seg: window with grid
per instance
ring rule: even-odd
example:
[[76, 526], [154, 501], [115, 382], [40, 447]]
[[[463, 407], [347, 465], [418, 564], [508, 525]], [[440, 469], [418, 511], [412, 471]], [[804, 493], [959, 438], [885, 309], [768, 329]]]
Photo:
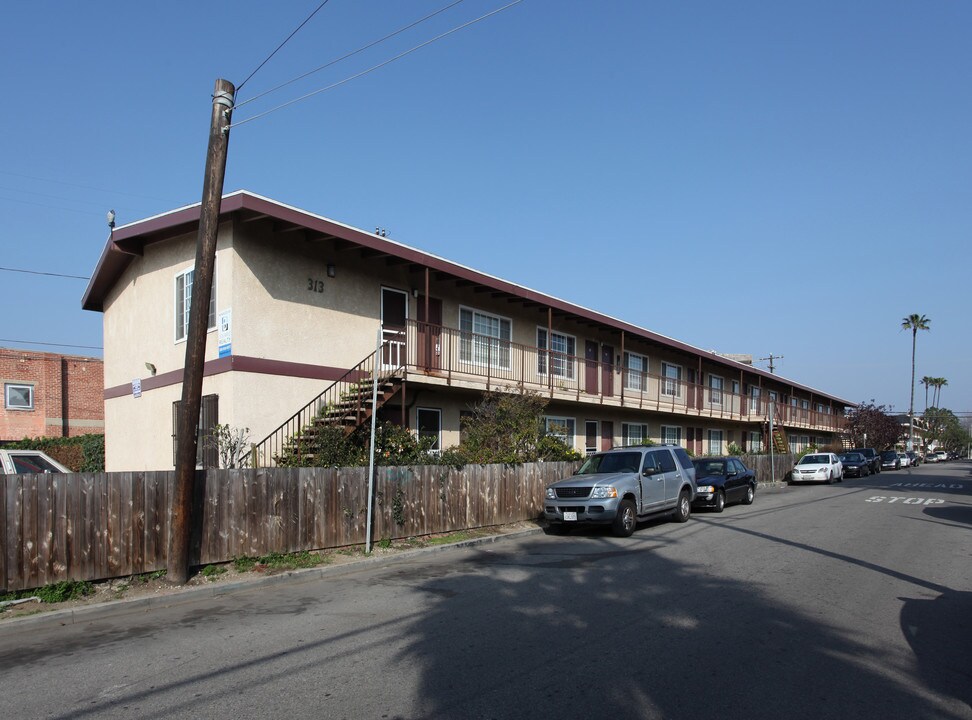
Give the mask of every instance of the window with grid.
[[[175, 339], [177, 342], [187, 339], [194, 274], [194, 269], [189, 269], [176, 275], [175, 282]], [[215, 297], [216, 285], [214, 277], [209, 307], [207, 326], [207, 331], [216, 329], [216, 301]]]
[[751, 386], [750, 389], [750, 412], [758, 412], [760, 404], [760, 396], [761, 390], [759, 387]]
[[575, 337], [555, 332], [549, 332], [550, 340], [548, 349], [548, 331], [544, 328], [538, 328], [537, 333], [538, 363], [538, 373], [545, 376], [547, 369], [547, 359], [549, 354], [551, 372], [553, 376], [564, 377], [572, 379], [575, 375], [575, 364], [574, 360], [576, 345]]
[[510, 369], [511, 343], [511, 323], [508, 319], [474, 310], [464, 308], [460, 310], [460, 361], [506, 369]]
[[636, 391], [643, 391], [647, 389], [648, 358], [639, 354], [624, 352], [624, 358], [625, 380], [625, 388]]
[[662, 443], [668, 445], [681, 445], [681, 427], [669, 426], [661, 426], [661, 433]]
[[663, 362], [661, 366], [663, 379], [661, 395], [674, 397], [681, 397], [681, 387], [682, 369], [680, 366]]
[[758, 453], [762, 452], [762, 434], [757, 431], [750, 431], [748, 434], [748, 444], [747, 451], [751, 453]]
[[723, 387], [723, 378], [718, 376], [709, 375], [708, 381], [709, 379], [710, 403], [713, 405], [722, 405]]
[[707, 451], [709, 455], [721, 455], [722, 453], [723, 432], [720, 430], [708, 430], [708, 449]]
[[27, 384], [5, 383], [4, 390], [5, 408], [12, 410], [34, 410], [34, 389], [32, 385]]
[[644, 444], [649, 438], [648, 433], [648, 426], [645, 424], [636, 424], [622, 423], [622, 428], [623, 444], [629, 446], [635, 446]]
[[544, 424], [545, 434], [557, 438], [566, 444], [570, 448], [574, 448], [575, 424], [575, 418], [547, 416], [544, 419]]

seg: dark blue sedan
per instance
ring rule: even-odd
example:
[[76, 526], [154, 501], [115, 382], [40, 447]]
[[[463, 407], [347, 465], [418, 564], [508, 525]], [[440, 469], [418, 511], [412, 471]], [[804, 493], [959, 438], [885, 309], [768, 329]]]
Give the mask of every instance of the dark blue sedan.
[[756, 489], [756, 480], [754, 472], [748, 468], [736, 457], [726, 456], [724, 457], [702, 457], [693, 459], [693, 464], [696, 470], [696, 479], [697, 491], [693, 507], [702, 508], [709, 508], [721, 513], [727, 504], [738, 502], [749, 505], [754, 501]]

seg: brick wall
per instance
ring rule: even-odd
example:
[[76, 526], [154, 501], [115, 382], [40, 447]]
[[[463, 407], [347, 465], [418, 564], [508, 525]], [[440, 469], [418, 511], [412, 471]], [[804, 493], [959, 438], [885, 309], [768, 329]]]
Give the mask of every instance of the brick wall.
[[[20, 440], [26, 437], [63, 437], [104, 432], [104, 382], [103, 363], [102, 359], [13, 349], [0, 348], [0, 389], [3, 393], [0, 403], [0, 441]], [[33, 386], [33, 410], [23, 410], [7, 408], [6, 386], [10, 383]]]

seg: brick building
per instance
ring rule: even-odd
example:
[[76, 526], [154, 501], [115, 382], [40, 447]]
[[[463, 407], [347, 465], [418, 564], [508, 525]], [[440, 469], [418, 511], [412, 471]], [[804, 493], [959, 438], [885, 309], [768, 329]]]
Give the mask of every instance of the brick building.
[[6, 348], [0, 348], [0, 380], [3, 390], [3, 403], [0, 409], [0, 442], [21, 440], [26, 437], [64, 437], [104, 432], [104, 381], [103, 362], [100, 358], [84, 357]]

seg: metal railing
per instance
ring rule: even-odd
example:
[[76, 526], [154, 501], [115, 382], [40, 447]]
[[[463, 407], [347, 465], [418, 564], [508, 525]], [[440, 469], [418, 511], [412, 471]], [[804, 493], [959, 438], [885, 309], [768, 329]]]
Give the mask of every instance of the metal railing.
[[386, 341], [374, 352], [323, 391], [262, 440], [251, 447], [251, 451], [241, 458], [240, 467], [266, 467], [278, 465], [282, 457], [298, 462], [310, 452], [308, 439], [313, 437], [313, 428], [317, 426], [338, 425], [352, 430], [370, 417], [373, 379], [377, 372], [379, 386], [404, 376], [405, 369], [398, 353], [400, 343]]
[[[408, 321], [405, 333], [405, 362], [409, 373], [442, 378], [448, 384], [462, 382], [482, 384], [487, 391], [511, 386], [547, 394], [553, 398], [728, 420], [768, 422], [771, 397], [743, 395], [717, 387], [688, 382], [680, 377], [667, 377], [575, 355], [519, 344], [511, 341], [427, 323]], [[830, 432], [839, 432], [845, 425], [842, 414], [776, 403], [778, 420], [787, 426]]]

